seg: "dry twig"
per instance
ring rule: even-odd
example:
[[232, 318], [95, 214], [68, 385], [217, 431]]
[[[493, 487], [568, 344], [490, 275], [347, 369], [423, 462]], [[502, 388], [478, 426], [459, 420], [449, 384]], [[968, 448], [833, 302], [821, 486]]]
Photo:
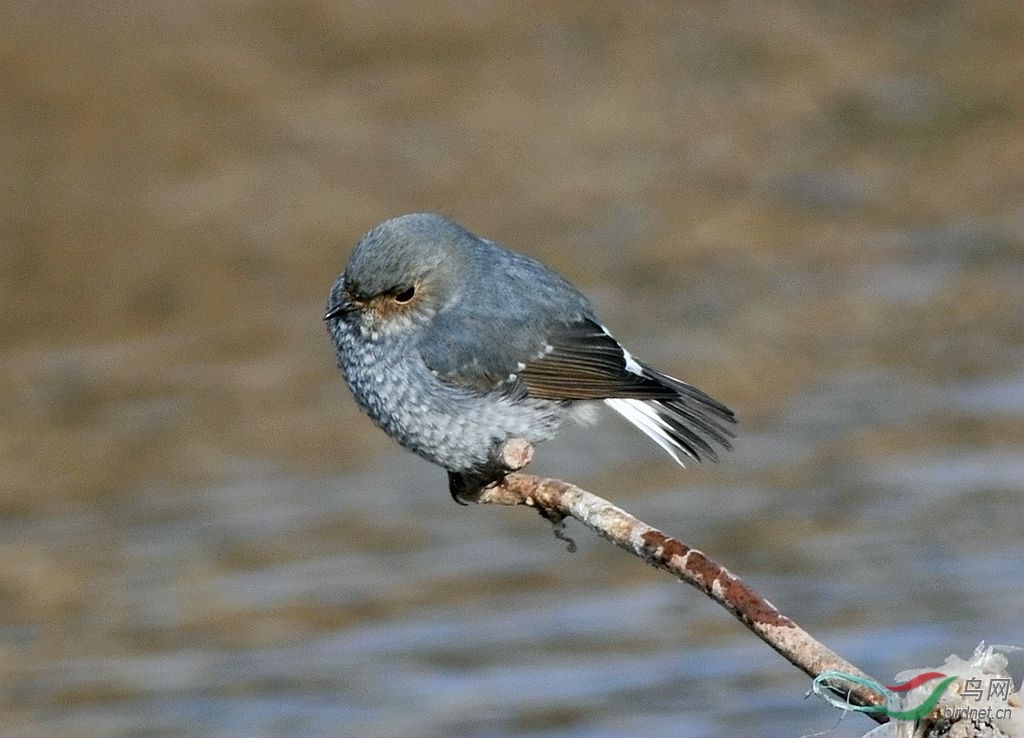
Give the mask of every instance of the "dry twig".
[[[546, 518], [557, 523], [570, 515], [605, 538], [656, 567], [699, 589], [730, 612], [755, 634], [780, 654], [812, 678], [829, 669], [863, 677], [867, 675], [824, 646], [736, 576], [702, 552], [648, 525], [609, 502], [570, 483], [519, 473], [510, 473], [499, 483], [481, 491], [472, 501], [483, 504], [522, 505], [534, 507]], [[511, 472], [521, 469], [532, 457], [532, 445], [521, 439], [510, 439], [499, 449], [498, 461]], [[855, 705], [884, 705], [882, 695], [868, 689], [854, 687], [847, 697]], [[869, 714], [880, 723], [888, 719], [880, 714]]]

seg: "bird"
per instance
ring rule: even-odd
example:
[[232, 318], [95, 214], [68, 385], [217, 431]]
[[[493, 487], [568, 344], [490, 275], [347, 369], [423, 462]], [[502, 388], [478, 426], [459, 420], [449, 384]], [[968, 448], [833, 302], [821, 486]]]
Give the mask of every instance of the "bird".
[[599, 401], [621, 415], [683, 466], [685, 459], [718, 461], [716, 446], [729, 450], [736, 418], [732, 410], [697, 387], [655, 369], [626, 350], [598, 318], [589, 300], [565, 278], [535, 259], [478, 236], [452, 220], [430, 212], [396, 216], [373, 227], [359, 240], [344, 270], [331, 287], [323, 319], [334, 344], [338, 365], [358, 405], [379, 427], [401, 445], [448, 471], [449, 494], [461, 504], [508, 474], [495, 459], [501, 444], [514, 437], [536, 444], [552, 438], [568, 418], [577, 419]]

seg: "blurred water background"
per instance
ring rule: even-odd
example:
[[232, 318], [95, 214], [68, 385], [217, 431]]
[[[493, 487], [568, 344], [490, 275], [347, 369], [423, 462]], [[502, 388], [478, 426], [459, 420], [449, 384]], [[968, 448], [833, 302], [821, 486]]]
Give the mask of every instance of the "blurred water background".
[[606, 415], [599, 427], [573, 429], [540, 449], [535, 470], [575, 481], [719, 558], [835, 650], [887, 683], [903, 668], [932, 666], [985, 640], [1024, 646], [1024, 164], [1024, 12], [1019, 2], [542, 3], [120, 2], [4, 2], [0, 25], [0, 726], [18, 736], [293, 735], [424, 736], [861, 735], [872, 723], [803, 698], [809, 681], [704, 598], [572, 525], [580, 550], [572, 556], [529, 511], [453, 506], [441, 471], [400, 450], [362, 416], [345, 390], [320, 318], [328, 289], [360, 233], [391, 214], [440, 210], [479, 232], [545, 260], [587, 291], [612, 329], [641, 358], [703, 387], [738, 411], [740, 439], [723, 463], [681, 470], [626, 424]]

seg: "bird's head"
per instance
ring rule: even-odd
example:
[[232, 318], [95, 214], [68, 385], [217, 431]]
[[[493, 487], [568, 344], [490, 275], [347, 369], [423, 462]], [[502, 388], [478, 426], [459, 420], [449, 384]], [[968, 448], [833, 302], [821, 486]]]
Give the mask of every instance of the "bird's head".
[[409, 214], [388, 220], [375, 227], [360, 240], [344, 272], [335, 283], [331, 291], [324, 320], [333, 328], [339, 322], [369, 338], [392, 336], [414, 330], [451, 302], [457, 293], [460, 264], [472, 234], [451, 221], [435, 214]]

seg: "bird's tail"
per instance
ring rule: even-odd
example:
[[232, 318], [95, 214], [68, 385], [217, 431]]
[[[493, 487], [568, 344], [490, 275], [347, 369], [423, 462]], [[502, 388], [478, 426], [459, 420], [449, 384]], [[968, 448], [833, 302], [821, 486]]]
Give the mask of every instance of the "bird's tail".
[[624, 398], [610, 398], [603, 400], [606, 404], [624, 417], [666, 451], [680, 466], [684, 466], [681, 454], [699, 462], [705, 459], [719, 460], [712, 442], [727, 450], [731, 448], [730, 440], [736, 436], [726, 424], [735, 424], [736, 420], [733, 411], [701, 390], [677, 379], [659, 372], [638, 361], [645, 377], [657, 383], [670, 392], [667, 397], [654, 399]]

